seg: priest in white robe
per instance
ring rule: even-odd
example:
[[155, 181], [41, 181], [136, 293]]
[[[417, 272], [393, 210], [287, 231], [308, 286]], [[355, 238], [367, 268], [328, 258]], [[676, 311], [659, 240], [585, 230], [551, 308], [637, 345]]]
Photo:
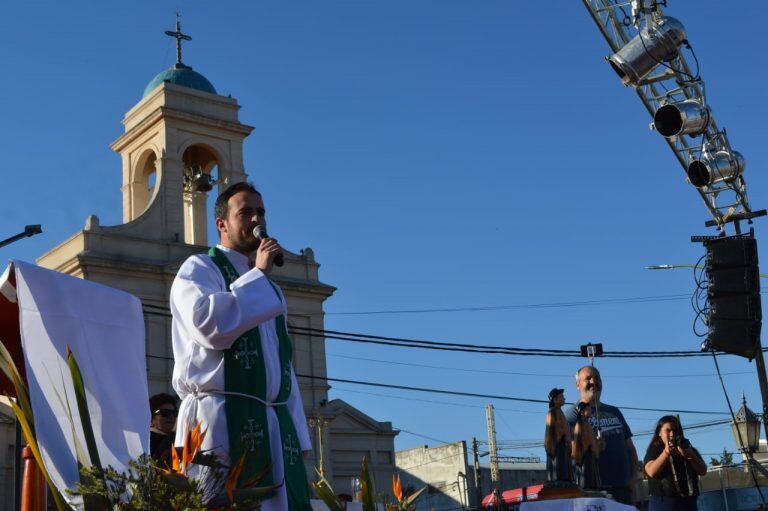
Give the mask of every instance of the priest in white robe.
[[292, 350], [286, 327], [286, 302], [279, 287], [268, 277], [277, 256], [282, 254], [282, 249], [274, 239], [257, 239], [252, 232], [257, 225], [265, 226], [265, 210], [261, 196], [249, 183], [237, 183], [225, 190], [216, 201], [215, 211], [220, 243], [206, 254], [192, 256], [182, 264], [171, 288], [172, 335], [174, 358], [173, 387], [182, 399], [175, 443], [181, 446], [188, 430], [199, 421], [208, 431], [202, 448], [216, 453], [233, 466], [245, 455], [245, 462], [241, 483], [268, 466], [272, 470], [260, 485], [274, 484], [283, 485], [261, 504], [264, 511], [308, 511], [310, 494], [302, 454], [312, 449], [299, 389], [291, 362]]

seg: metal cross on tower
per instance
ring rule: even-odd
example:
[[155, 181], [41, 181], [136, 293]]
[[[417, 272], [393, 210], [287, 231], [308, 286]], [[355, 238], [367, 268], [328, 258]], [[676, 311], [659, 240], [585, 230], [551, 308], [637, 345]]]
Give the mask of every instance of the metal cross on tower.
[[182, 65], [182, 57], [181, 40], [191, 41], [192, 40], [191, 36], [183, 34], [181, 31], [180, 20], [180, 15], [177, 11], [176, 16], [176, 31], [165, 31], [165, 34], [176, 39], [177, 53], [177, 63]]

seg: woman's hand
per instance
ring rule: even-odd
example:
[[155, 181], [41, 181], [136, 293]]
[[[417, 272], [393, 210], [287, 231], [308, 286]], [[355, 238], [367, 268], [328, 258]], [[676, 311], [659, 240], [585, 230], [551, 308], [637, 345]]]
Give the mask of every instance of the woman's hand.
[[696, 451], [690, 445], [685, 451], [684, 455], [686, 461], [693, 469], [699, 476], [705, 475], [707, 471], [707, 465]]
[[644, 468], [646, 473], [649, 477], [656, 477], [661, 470], [670, 458], [672, 452], [672, 448], [668, 444], [664, 446], [664, 449], [661, 453], [657, 458], [646, 463]]

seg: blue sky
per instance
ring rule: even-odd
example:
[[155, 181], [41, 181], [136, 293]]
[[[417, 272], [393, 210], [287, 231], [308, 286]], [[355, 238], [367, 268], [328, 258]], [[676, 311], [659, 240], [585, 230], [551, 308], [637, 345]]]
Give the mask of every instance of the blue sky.
[[[122, 132], [121, 117], [138, 100], [148, 80], [175, 61], [173, 42], [162, 33], [173, 26], [175, 9], [182, 9], [184, 31], [193, 36], [183, 59], [242, 105], [240, 120], [257, 128], [245, 143], [245, 169], [266, 196], [271, 231], [290, 251], [312, 246], [321, 265], [321, 279], [339, 289], [327, 303], [326, 329], [481, 344], [574, 349], [588, 341], [602, 342], [607, 350], [696, 350], [700, 341], [691, 332], [693, 313], [687, 300], [483, 312], [351, 315], [347, 312], [550, 303], [689, 293], [695, 284], [689, 271], [648, 272], [648, 263], [695, 263], [703, 249], [688, 240], [691, 234], [706, 234], [707, 212], [661, 137], [647, 129], [651, 120], [633, 92], [623, 87], [603, 59], [609, 49], [580, 2], [330, 1], [322, 2], [136, 2], [112, 4], [38, 2], [6, 5], [0, 21], [0, 57], [3, 67], [0, 134], [5, 164], [0, 237], [11, 236], [30, 223], [43, 223], [44, 234], [0, 250], [0, 257], [32, 260], [81, 228], [88, 214], [97, 213], [103, 225], [120, 223], [120, 159], [107, 146]], [[755, 208], [766, 207], [765, 82], [765, 39], [760, 37], [768, 5], [742, 1], [737, 7], [710, 0], [671, 1], [667, 13], [681, 20], [696, 51], [716, 119], [746, 159], [749, 196]], [[551, 387], [565, 387], [567, 398], [576, 398], [572, 376], [580, 360], [459, 354], [327, 341], [329, 376], [399, 384], [543, 399]], [[621, 406], [724, 411], [726, 407], [710, 358], [687, 360], [601, 360], [607, 402]], [[485, 437], [484, 400], [337, 385], [330, 392], [398, 428], [445, 441]], [[496, 424], [500, 440], [539, 439], [543, 435], [544, 405], [498, 402]], [[736, 357], [722, 357], [728, 392], [736, 402], [743, 390], [754, 411], [760, 408], [754, 366]], [[707, 454], [735, 446], [727, 427], [689, 433], [695, 445]], [[626, 412], [635, 432], [651, 429], [659, 412]], [[400, 448], [436, 443], [403, 431], [395, 443]], [[715, 417], [683, 415], [684, 424]], [[642, 456], [648, 436], [636, 438]], [[762, 246], [763, 219], [756, 228]]]

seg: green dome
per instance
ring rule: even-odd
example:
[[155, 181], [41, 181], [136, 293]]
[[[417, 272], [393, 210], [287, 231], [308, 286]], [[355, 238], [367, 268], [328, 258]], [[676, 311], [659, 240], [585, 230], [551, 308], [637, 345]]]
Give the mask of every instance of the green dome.
[[195, 71], [190, 67], [183, 64], [177, 64], [155, 76], [149, 83], [144, 90], [143, 97], [147, 96], [154, 89], [164, 82], [169, 82], [177, 85], [194, 89], [214, 94], [216, 94], [216, 90], [209, 80]]

